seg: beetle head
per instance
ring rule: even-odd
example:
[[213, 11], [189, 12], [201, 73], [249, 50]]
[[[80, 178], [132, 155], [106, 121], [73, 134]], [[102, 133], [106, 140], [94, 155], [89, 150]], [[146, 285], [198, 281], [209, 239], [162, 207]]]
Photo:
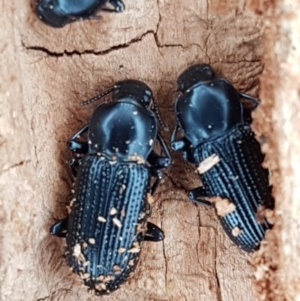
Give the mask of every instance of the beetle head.
[[41, 20], [46, 24], [50, 26], [60, 28], [73, 21], [73, 20], [68, 17], [63, 15], [61, 11], [59, 9], [57, 5], [56, 6], [53, 0], [40, 0], [37, 4], [36, 9], [36, 13]]
[[192, 66], [188, 68], [183, 72], [179, 75], [177, 82], [179, 90], [183, 93], [190, 89], [194, 85], [202, 82], [206, 82], [212, 80], [215, 76], [214, 72], [209, 64], [203, 64], [197, 64]]
[[142, 82], [137, 80], [125, 80], [123, 81], [117, 82], [114, 87], [114, 89], [112, 93], [113, 95], [113, 99], [116, 99], [129, 98], [136, 103], [141, 105], [146, 108], [150, 105], [152, 98], [153, 94], [152, 91], [149, 86]]

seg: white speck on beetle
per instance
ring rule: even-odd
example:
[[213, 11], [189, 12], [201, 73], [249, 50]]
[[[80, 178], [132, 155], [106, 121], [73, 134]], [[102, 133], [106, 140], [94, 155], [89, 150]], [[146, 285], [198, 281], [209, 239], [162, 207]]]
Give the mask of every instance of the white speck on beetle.
[[78, 261], [83, 261], [81, 262], [85, 261], [85, 258], [81, 251], [81, 247], [80, 244], [76, 244], [74, 247], [73, 251], [73, 255], [75, 256]]
[[149, 141], [149, 145], [152, 146], [153, 144], [153, 139], [150, 139]]
[[97, 220], [100, 222], [106, 222], [106, 219], [104, 217], [100, 216], [98, 216]]
[[139, 112], [135, 111], [134, 110], [133, 115], [137, 115], [138, 113]]
[[113, 218], [113, 222], [117, 227], [121, 228], [122, 226], [122, 224], [120, 220], [116, 218]]
[[93, 238], [89, 238], [88, 241], [90, 244], [95, 244], [95, 239]]
[[117, 213], [117, 209], [113, 207], [112, 207], [110, 211], [110, 215], [115, 215]]

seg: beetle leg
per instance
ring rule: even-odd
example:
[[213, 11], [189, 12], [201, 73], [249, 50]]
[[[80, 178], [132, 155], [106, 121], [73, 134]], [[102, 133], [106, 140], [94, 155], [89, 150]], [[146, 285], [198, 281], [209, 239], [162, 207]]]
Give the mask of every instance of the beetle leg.
[[154, 194], [159, 185], [161, 181], [163, 176], [162, 171], [158, 170], [159, 169], [152, 168], [151, 171], [152, 176], [156, 178], [156, 179], [151, 188], [150, 193], [153, 194]]
[[172, 133], [171, 140], [171, 147], [173, 151], [185, 150], [189, 148], [190, 146], [190, 142], [184, 137], [180, 138], [182, 139], [174, 140], [176, 139], [176, 135], [179, 128], [179, 126], [177, 123]]
[[190, 200], [195, 203], [198, 204], [200, 204], [208, 206], [213, 207], [212, 203], [205, 199], [205, 198], [209, 197], [205, 189], [204, 189], [203, 186], [199, 187], [198, 187], [189, 191], [188, 195]]
[[146, 233], [144, 239], [146, 241], [151, 241], [155, 242], [162, 241], [164, 238], [164, 233], [159, 227], [154, 224], [150, 222], [147, 223], [147, 228]]
[[50, 229], [50, 233], [54, 236], [65, 238], [67, 234], [68, 218], [69, 218], [68, 216], [63, 219], [59, 221], [52, 225]]
[[199, 161], [198, 163], [197, 157], [196, 159], [194, 153], [194, 148], [189, 148], [189, 149], [182, 152], [182, 155], [185, 160], [191, 163], [198, 165]]
[[260, 103], [260, 101], [256, 98], [244, 93], [240, 93], [239, 91], [239, 96], [246, 99], [250, 100], [254, 105], [251, 109], [252, 110], [256, 109], [256, 108]]
[[158, 132], [157, 138], [165, 155], [166, 156], [161, 156], [157, 154], [156, 153], [154, 150], [152, 150], [147, 159], [148, 163], [154, 167], [158, 169], [160, 168], [164, 168], [169, 166], [171, 162], [171, 157], [168, 149], [164, 141], [159, 133]]
[[107, 8], [103, 8], [100, 10], [107, 12], [120, 12], [124, 11], [125, 7], [124, 3], [120, 0], [111, 0], [107, 1], [115, 8], [111, 9]]
[[88, 150], [88, 143], [84, 142], [80, 142], [76, 141], [79, 137], [81, 135], [87, 131], [89, 127], [89, 125], [86, 125], [73, 135], [71, 139], [68, 141], [67, 146], [70, 150], [76, 153], [82, 154], [86, 154]]

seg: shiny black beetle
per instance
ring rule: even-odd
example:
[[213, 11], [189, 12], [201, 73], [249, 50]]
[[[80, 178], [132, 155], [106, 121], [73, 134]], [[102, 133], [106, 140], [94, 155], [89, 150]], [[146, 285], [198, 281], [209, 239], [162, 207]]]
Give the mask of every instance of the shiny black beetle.
[[[203, 186], [194, 189], [189, 192], [189, 198], [194, 202], [212, 206], [216, 208], [219, 219], [226, 233], [236, 245], [245, 251], [250, 252], [258, 248], [266, 230], [271, 226], [264, 216], [258, 217], [263, 208], [273, 209], [274, 204], [268, 179], [268, 171], [262, 167], [264, 157], [251, 129], [249, 124], [244, 121], [244, 114], [245, 110], [240, 98], [246, 98], [257, 106], [258, 100], [248, 95], [236, 91], [232, 85], [224, 78], [216, 77], [210, 65], [206, 64], [197, 64], [184, 71], [178, 78], [178, 87], [182, 94], [177, 99], [175, 105], [175, 111], [177, 122], [171, 138], [171, 146], [174, 151], [182, 150], [184, 159], [198, 166], [198, 170]], [[180, 127], [184, 136], [176, 141], [176, 134]]]
[[[80, 19], [93, 19], [97, 18], [97, 12], [101, 10], [104, 11], [117, 12], [121, 12], [125, 9], [123, 2], [120, 0], [38, 0], [36, 6], [36, 12], [39, 18], [46, 24], [53, 27], [62, 27], [69, 23], [73, 22]], [[110, 3], [113, 7], [113, 9], [111, 9], [104, 7], [106, 3]]]
[[[100, 104], [95, 110], [89, 123], [74, 135], [68, 143], [69, 148], [76, 156], [70, 162], [70, 166], [76, 179], [75, 186], [75, 198], [71, 203], [69, 216], [53, 225], [50, 230], [53, 235], [60, 237], [66, 237], [67, 247], [66, 257], [67, 263], [74, 271], [80, 275], [86, 285], [98, 295], [111, 293], [125, 282], [131, 272], [135, 270], [140, 254], [142, 241], [161, 241], [164, 237], [163, 231], [147, 220], [151, 213], [151, 209], [147, 200], [154, 193], [162, 177], [161, 169], [167, 167], [171, 162], [169, 151], [158, 131], [159, 114], [150, 88], [142, 82], [133, 80], [125, 80], [117, 83], [109, 90], [82, 104], [88, 104], [112, 92], [112, 101]], [[159, 155], [152, 149], [157, 139], [165, 156]], [[78, 139], [86, 130], [88, 141], [84, 141]], [[151, 187], [151, 177], [156, 179]]]

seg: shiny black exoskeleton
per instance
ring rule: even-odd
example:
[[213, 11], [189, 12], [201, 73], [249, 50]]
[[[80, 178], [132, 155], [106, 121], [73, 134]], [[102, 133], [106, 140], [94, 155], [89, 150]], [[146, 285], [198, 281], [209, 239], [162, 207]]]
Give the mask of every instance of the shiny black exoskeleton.
[[[273, 209], [274, 204], [268, 179], [268, 171], [262, 167], [264, 157], [249, 125], [244, 120], [244, 114], [245, 110], [241, 102], [241, 98], [246, 98], [256, 105], [260, 102], [251, 96], [238, 92], [226, 79], [215, 76], [211, 66], [207, 64], [199, 64], [190, 67], [181, 74], [178, 79], [178, 87], [182, 94], [176, 99], [175, 108], [177, 124], [173, 132], [171, 140], [171, 146], [174, 151], [182, 150], [184, 159], [199, 166], [211, 158], [218, 159], [209, 168], [201, 170], [200, 175], [203, 186], [194, 189], [189, 192], [189, 197], [193, 202], [213, 206], [217, 206], [209, 198], [227, 199], [227, 205], [236, 210], [229, 210], [226, 215], [226, 207], [223, 213], [218, 212], [218, 216], [223, 227], [227, 234], [235, 244], [245, 251], [250, 252], [258, 248], [265, 232], [270, 226], [265, 217], [258, 219], [259, 207]], [[176, 141], [176, 134], [180, 127], [184, 136]]]
[[[124, 10], [124, 3], [120, 0], [38, 0], [36, 6], [36, 12], [39, 18], [46, 24], [53, 27], [62, 27], [69, 23], [82, 19], [98, 19], [97, 12], [99, 11], [120, 12]], [[104, 7], [107, 3], [111, 4], [114, 7], [111, 9]]]
[[[136, 267], [140, 254], [142, 241], [161, 241], [164, 237], [163, 232], [155, 225], [147, 221], [151, 213], [151, 209], [147, 200], [154, 193], [162, 177], [161, 169], [167, 167], [171, 162], [170, 154], [158, 130], [158, 111], [150, 88], [142, 82], [131, 80], [126, 80], [115, 84], [111, 89], [84, 103], [88, 104], [102, 97], [108, 93], [112, 93], [112, 101], [100, 104], [95, 110], [89, 123], [73, 136], [68, 144], [69, 148], [76, 156], [70, 161], [70, 165], [76, 179], [75, 186], [75, 197], [70, 206], [70, 215], [52, 226], [51, 233], [56, 236], [66, 237], [67, 247], [66, 257], [67, 263], [74, 271], [80, 275], [86, 285], [97, 294], [107, 294], [112, 292], [125, 282], [129, 275]], [[152, 149], [156, 140], [159, 144], [164, 155], [159, 155]], [[86, 142], [78, 137], [88, 131]], [[151, 177], [156, 179], [151, 187]]]

